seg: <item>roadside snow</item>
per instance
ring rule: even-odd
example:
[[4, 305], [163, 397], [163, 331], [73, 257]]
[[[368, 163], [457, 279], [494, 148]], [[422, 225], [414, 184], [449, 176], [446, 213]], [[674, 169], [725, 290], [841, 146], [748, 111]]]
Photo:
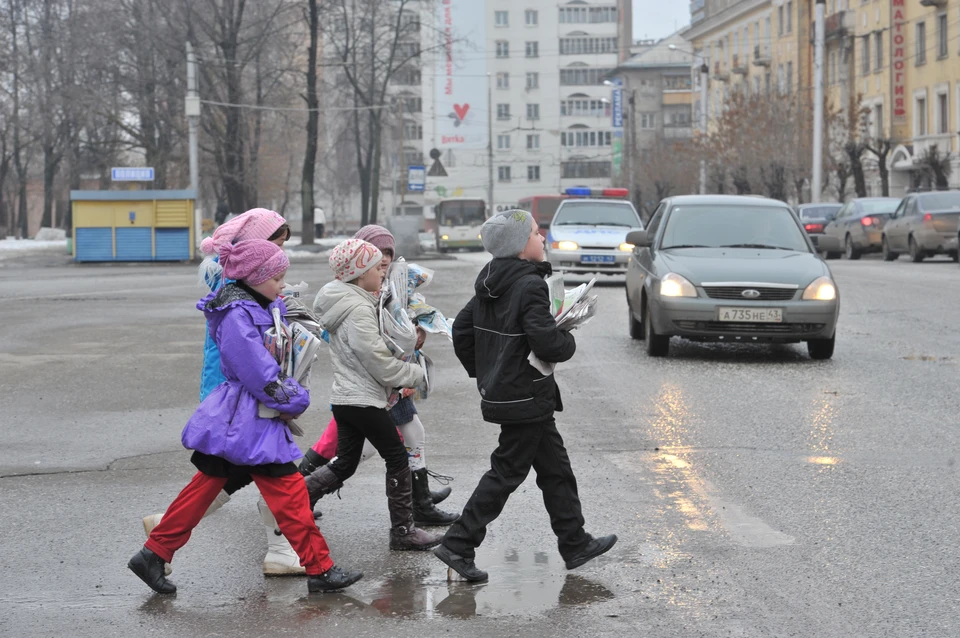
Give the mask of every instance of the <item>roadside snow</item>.
[[15, 252], [19, 253], [32, 251], [51, 250], [59, 249], [66, 252], [67, 243], [66, 239], [58, 240], [49, 240], [19, 239], [9, 237], [4, 239], [0, 239], [0, 253]]

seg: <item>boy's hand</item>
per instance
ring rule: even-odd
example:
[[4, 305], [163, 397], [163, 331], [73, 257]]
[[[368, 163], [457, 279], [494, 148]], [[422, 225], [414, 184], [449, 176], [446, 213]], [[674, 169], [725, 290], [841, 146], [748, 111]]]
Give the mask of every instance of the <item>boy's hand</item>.
[[417, 339], [415, 349], [420, 350], [425, 342], [426, 336], [426, 332], [420, 327], [416, 327], [417, 335]]

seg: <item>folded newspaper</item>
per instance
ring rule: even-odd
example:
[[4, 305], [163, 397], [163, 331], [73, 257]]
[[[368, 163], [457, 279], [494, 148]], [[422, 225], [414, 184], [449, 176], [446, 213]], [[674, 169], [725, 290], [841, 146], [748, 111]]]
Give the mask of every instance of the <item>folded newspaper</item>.
[[[322, 341], [314, 332], [298, 322], [291, 322], [286, 326], [281, 319], [279, 309], [274, 308], [273, 313], [274, 327], [267, 330], [264, 336], [264, 345], [280, 366], [281, 374], [286, 378], [292, 378], [305, 388], [309, 388], [309, 376], [320, 349]], [[259, 402], [257, 415], [263, 418], [277, 418], [282, 413]], [[294, 419], [285, 423], [295, 436], [304, 436], [304, 431]]]
[[[597, 303], [597, 295], [588, 295], [596, 281], [596, 277], [587, 283], [568, 290], [563, 289], [563, 273], [557, 273], [547, 278], [552, 313], [560, 329], [571, 330], [586, 324], [596, 313]], [[543, 362], [532, 351], [528, 358], [529, 363], [542, 374], [549, 375], [554, 372], [556, 364], [551, 362]]]

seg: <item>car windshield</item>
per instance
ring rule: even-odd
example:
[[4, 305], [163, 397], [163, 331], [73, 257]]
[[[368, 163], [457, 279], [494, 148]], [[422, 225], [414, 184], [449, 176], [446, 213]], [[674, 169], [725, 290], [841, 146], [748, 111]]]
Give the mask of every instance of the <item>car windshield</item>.
[[810, 252], [804, 233], [797, 224], [789, 209], [782, 207], [718, 205], [699, 204], [686, 206], [676, 206], [670, 212], [660, 245], [663, 250], [682, 246], [766, 248]]
[[834, 219], [841, 206], [817, 206], [815, 207], [805, 207], [800, 210], [800, 217], [803, 219]]
[[571, 202], [567, 201], [558, 209], [552, 224], [557, 225], [621, 226], [628, 228], [642, 228], [642, 224], [637, 214], [629, 203], [619, 202]]
[[889, 200], [868, 200], [859, 202], [860, 209], [863, 215], [892, 214], [895, 212], [901, 200], [897, 199], [891, 199]]
[[937, 211], [955, 209], [960, 209], [960, 191], [946, 192], [924, 194], [919, 197], [921, 211]]

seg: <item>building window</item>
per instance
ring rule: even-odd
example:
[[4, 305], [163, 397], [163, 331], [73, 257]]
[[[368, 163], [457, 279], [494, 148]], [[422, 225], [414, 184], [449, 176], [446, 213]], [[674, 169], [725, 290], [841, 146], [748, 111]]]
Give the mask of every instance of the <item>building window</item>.
[[681, 76], [667, 75], [663, 75], [663, 88], [667, 91], [689, 91], [692, 87], [692, 80], [689, 74]]
[[884, 127], [883, 114], [883, 104], [878, 104], [874, 106], [873, 113], [873, 135], [875, 139], [881, 139], [883, 136]]
[[836, 71], [837, 67], [836, 52], [831, 51], [828, 57], [828, 64], [826, 70], [826, 83], [829, 85], [833, 85], [836, 81]]
[[598, 131], [582, 129], [561, 132], [561, 146], [566, 147], [606, 147], [611, 146], [612, 138], [612, 133], [609, 131]]
[[614, 23], [618, 21], [618, 13], [616, 7], [565, 7], [559, 9], [559, 21], [561, 24]]
[[874, 70], [879, 72], [883, 67], [883, 31], [879, 31], [875, 33], [875, 55]]
[[788, 0], [786, 4], [786, 33], [792, 33], [792, 22], [793, 8], [793, 4], [792, 0]]
[[509, 89], [509, 73], [505, 72], [498, 72], [496, 78], [496, 88], [501, 89]]
[[500, 40], [501, 41], [496, 41], [496, 58], [509, 58], [509, 42]]
[[511, 147], [509, 134], [501, 134], [497, 136], [497, 150], [507, 150]]
[[509, 13], [506, 11], [495, 11], [495, 25], [498, 27], [505, 27], [509, 26]]
[[778, 32], [781, 37], [784, 33], [784, 7], [781, 5], [778, 9]]
[[937, 30], [938, 52], [938, 59], [942, 59], [948, 57], [948, 30], [947, 13], [942, 13], [937, 16]]
[[408, 140], [423, 140], [423, 128], [421, 124], [409, 122], [404, 122], [404, 138]]
[[528, 26], [538, 26], [538, 10], [525, 10], [525, 24]]
[[617, 37], [572, 37], [572, 38], [560, 38], [560, 55], [580, 55], [591, 54], [614, 53], [618, 52]]
[[792, 61], [787, 63], [786, 68], [786, 91], [788, 95], [793, 93], [793, 65]]
[[526, 137], [526, 146], [527, 150], [540, 150], [540, 134], [528, 134]]
[[611, 116], [612, 112], [611, 104], [607, 101], [600, 99], [581, 98], [583, 99], [570, 99], [561, 101], [561, 116], [587, 117], [607, 117]]
[[926, 37], [925, 22], [919, 22], [916, 26], [916, 49], [915, 53], [916, 59], [916, 65], [923, 65], [926, 61]]
[[421, 72], [419, 69], [407, 68], [401, 68], [395, 72], [392, 78], [393, 82], [398, 85], [409, 86], [416, 86], [421, 84]]
[[865, 36], [862, 40], [862, 74], [865, 76], [869, 74], [871, 65], [870, 52], [870, 38]]
[[608, 68], [574, 68], [570, 69], [561, 69], [560, 74], [560, 86], [574, 86], [597, 85], [602, 84], [604, 77], [614, 69]]
[[528, 177], [528, 181], [540, 181], [540, 165], [531, 165], [527, 167]]
[[937, 134], [945, 134], [949, 133], [949, 121], [948, 96], [946, 92], [937, 94], [937, 110], [936, 114], [937, 120]]
[[642, 113], [640, 116], [640, 129], [652, 129], [656, 128], [656, 113]]
[[497, 104], [497, 120], [510, 120], [510, 105], [505, 103]]
[[423, 155], [421, 151], [415, 150], [411, 150], [407, 149], [409, 150], [404, 150], [404, 161], [406, 166], [415, 165], [420, 165], [423, 160]]
[[527, 72], [526, 75], [526, 89], [535, 89], [539, 88], [539, 72]]
[[529, 41], [531, 42], [526, 42], [526, 58], [535, 58], [539, 57], [539, 53], [538, 42], [534, 41]]
[[927, 136], [927, 102], [925, 97], [919, 97], [915, 99], [915, 118], [916, 130], [915, 137]]
[[402, 105], [405, 113], [422, 113], [422, 98], [418, 97], [401, 97]]
[[532, 120], [540, 120], [540, 104], [526, 104], [526, 111], [527, 119]]
[[498, 169], [498, 181], [503, 182], [507, 182], [511, 181], [511, 166], [499, 166]]
[[561, 162], [561, 177], [567, 179], [600, 178], [609, 178], [611, 175], [611, 162], [607, 161], [590, 161], [576, 160], [576, 161]]

